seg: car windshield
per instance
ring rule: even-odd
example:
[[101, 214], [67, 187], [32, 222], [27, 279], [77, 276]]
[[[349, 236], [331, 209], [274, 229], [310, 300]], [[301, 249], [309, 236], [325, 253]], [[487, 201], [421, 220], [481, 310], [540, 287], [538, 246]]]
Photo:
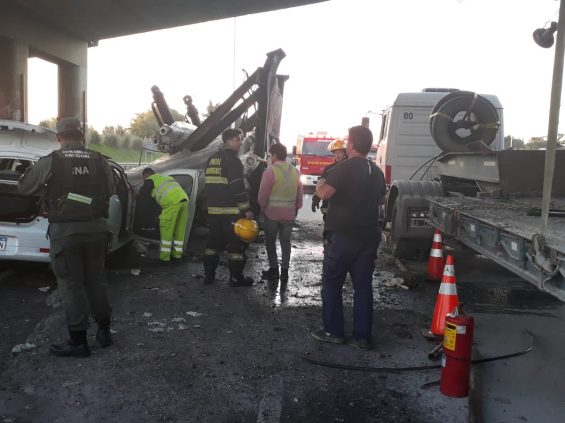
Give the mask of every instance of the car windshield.
[[330, 140], [326, 141], [304, 141], [302, 151], [302, 155], [323, 156], [334, 156], [329, 150], [328, 152], [328, 147], [331, 142]]

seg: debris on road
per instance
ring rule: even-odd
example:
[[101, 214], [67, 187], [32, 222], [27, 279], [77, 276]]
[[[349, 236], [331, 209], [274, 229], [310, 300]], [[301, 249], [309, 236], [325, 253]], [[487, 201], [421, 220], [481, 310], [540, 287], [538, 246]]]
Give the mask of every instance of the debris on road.
[[37, 348], [38, 347], [34, 344], [25, 342], [27, 343], [21, 344], [19, 344], [15, 346], [11, 349], [12, 354], [17, 354], [19, 353], [31, 351]]
[[46, 287], [42, 287], [38, 288], [39, 291], [43, 292], [47, 292], [51, 289], [50, 288], [49, 286], [44, 286]]
[[130, 270], [130, 274], [135, 276], [139, 276], [141, 272], [142, 271], [138, 268], [133, 268]]
[[187, 312], [186, 313], [186, 314], [192, 317], [199, 317], [203, 315], [204, 314], [193, 311], [189, 311]]

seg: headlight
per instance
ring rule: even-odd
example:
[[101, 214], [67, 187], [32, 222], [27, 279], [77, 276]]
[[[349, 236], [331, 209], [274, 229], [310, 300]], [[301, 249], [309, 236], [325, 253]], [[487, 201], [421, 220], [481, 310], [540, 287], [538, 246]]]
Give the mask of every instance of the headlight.
[[409, 212], [409, 217], [412, 218], [427, 218], [428, 216], [428, 209], [410, 209]]

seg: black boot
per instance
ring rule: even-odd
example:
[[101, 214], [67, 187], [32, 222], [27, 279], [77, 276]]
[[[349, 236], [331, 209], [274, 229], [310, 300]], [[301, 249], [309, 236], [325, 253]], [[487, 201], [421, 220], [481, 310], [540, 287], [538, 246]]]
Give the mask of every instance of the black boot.
[[264, 271], [262, 271], [262, 278], [266, 279], [267, 280], [277, 280], [279, 277], [279, 271], [278, 266], [276, 267], [269, 267], [269, 269]]
[[110, 319], [103, 319], [101, 320], [97, 320], [98, 325], [98, 329], [95, 338], [99, 345], [103, 348], [105, 348], [113, 344], [110, 328]]
[[86, 335], [86, 331], [69, 331], [70, 339], [66, 343], [58, 344], [51, 345], [49, 349], [50, 353], [58, 357], [88, 357], [90, 354], [90, 350], [87, 342]]
[[229, 285], [232, 287], [240, 287], [249, 286], [253, 285], [254, 282], [252, 278], [243, 276], [243, 274], [237, 275], [231, 274], [230, 277]]
[[203, 282], [205, 284], [213, 284], [215, 281], [215, 273], [219, 259], [217, 256], [205, 256], [204, 261], [204, 270], [205, 276]]

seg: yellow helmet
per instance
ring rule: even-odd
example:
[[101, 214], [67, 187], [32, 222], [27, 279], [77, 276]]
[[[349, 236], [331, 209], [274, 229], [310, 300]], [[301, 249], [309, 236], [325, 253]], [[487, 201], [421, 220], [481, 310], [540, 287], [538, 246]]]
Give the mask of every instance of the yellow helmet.
[[235, 235], [243, 241], [247, 243], [253, 242], [257, 237], [259, 232], [259, 228], [257, 222], [253, 220], [246, 218], [241, 218], [233, 223]]
[[342, 149], [342, 150], [346, 150], [346, 142], [342, 139], [336, 139], [330, 143], [328, 147], [328, 150], [332, 152]]

